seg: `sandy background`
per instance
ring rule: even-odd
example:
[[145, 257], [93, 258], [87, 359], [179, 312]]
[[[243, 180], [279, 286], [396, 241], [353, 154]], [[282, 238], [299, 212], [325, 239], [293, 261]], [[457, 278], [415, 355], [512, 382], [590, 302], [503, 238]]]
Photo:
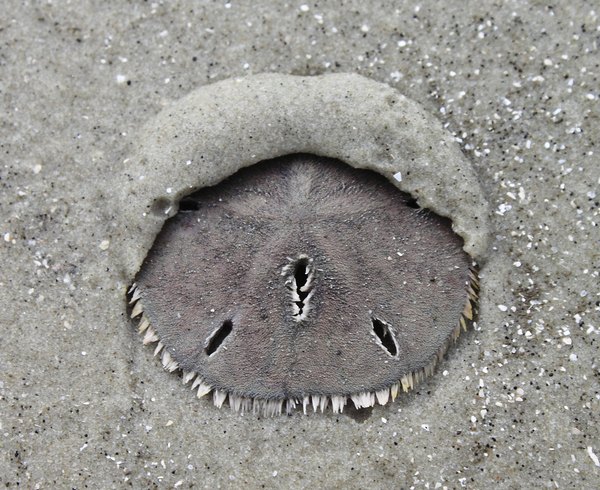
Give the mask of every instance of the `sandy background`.
[[[596, 488], [600, 473], [598, 336], [600, 332], [599, 250], [600, 124], [600, 20], [589, 2], [561, 2], [549, 8], [544, 2], [408, 2], [395, 11], [388, 2], [248, 3], [179, 2], [37, 2], [6, 1], [0, 14], [0, 344], [0, 483], [5, 487], [40, 488], [284, 488], [288, 487], [461, 488]], [[479, 175], [491, 202], [496, 241], [491, 259], [482, 272], [483, 295], [479, 327], [461, 339], [433, 378], [394, 404], [362, 413], [262, 418], [234, 414], [198, 400], [142, 348], [126, 315], [122, 284], [112, 266], [111, 238], [119, 236], [114, 217], [120, 211], [111, 196], [135, 131], [162, 108], [202, 84], [259, 71], [307, 75], [351, 71], [386, 83], [422, 104], [455, 134]]]

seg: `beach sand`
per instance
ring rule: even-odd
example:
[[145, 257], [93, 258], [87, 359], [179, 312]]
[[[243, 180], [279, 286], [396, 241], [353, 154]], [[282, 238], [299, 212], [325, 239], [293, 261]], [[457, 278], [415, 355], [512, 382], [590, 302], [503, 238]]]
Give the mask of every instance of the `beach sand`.
[[[25, 488], [342, 488], [596, 488], [600, 473], [599, 400], [600, 268], [600, 164], [597, 145], [600, 140], [600, 76], [598, 42], [600, 19], [588, 2], [562, 2], [551, 7], [539, 2], [409, 2], [396, 10], [388, 2], [238, 3], [189, 2], [109, 3], [57, 1], [27, 5], [8, 0], [0, 14], [0, 305], [0, 485]], [[126, 313], [124, 278], [118, 269], [115, 244], [127, 231], [118, 225], [123, 203], [114, 199], [125, 160], [142, 126], [161, 110], [198, 87], [223, 79], [263, 72], [302, 75], [356, 73], [391, 86], [421, 104], [453, 134], [478, 175], [490, 203], [494, 243], [481, 274], [482, 297], [477, 327], [460, 338], [432, 378], [394, 403], [371, 410], [265, 418], [218, 409], [183, 386], [179, 377], [163, 371], [149, 349], [143, 348]]]

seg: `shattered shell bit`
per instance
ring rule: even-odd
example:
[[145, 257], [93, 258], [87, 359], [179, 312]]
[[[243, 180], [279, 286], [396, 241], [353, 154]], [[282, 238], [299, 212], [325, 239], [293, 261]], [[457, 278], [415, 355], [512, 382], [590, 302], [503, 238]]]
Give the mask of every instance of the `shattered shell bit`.
[[182, 371], [183, 381], [203, 396], [211, 393], [215, 406], [229, 405], [235, 411], [274, 415], [291, 412], [301, 406], [302, 410], [342, 412], [350, 401], [357, 409], [386, 404], [431, 375], [449, 345], [476, 317], [478, 290], [477, 271], [447, 219], [419, 207], [415, 200], [374, 172], [354, 169], [338, 161], [307, 155], [295, 155], [264, 162], [241, 171], [217, 186], [205, 188], [180, 200], [180, 212], [166, 222], [129, 291], [132, 318], [137, 319], [144, 344], [156, 343], [155, 351], [167, 371]]

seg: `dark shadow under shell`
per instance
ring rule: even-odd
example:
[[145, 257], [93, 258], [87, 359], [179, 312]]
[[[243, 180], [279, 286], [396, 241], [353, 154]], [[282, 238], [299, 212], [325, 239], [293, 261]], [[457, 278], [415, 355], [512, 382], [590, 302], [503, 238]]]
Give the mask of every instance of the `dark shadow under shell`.
[[233, 400], [306, 400], [307, 396], [344, 399], [351, 396], [357, 405], [368, 405], [368, 398], [386, 392], [420, 372], [428, 374], [466, 318], [472, 317], [475, 284], [470, 281], [471, 258], [462, 250], [463, 241], [452, 231], [450, 221], [418, 207], [414, 199], [374, 172], [354, 169], [340, 162], [310, 155], [296, 155], [276, 159], [247, 168], [214, 187], [206, 188], [181, 200], [179, 214], [166, 222], [136, 278], [135, 300], [139, 300], [137, 314], [144, 313], [148, 342], [159, 340], [167, 358], [166, 367], [181, 368], [190, 380], [197, 375], [206, 391], [211, 388]]

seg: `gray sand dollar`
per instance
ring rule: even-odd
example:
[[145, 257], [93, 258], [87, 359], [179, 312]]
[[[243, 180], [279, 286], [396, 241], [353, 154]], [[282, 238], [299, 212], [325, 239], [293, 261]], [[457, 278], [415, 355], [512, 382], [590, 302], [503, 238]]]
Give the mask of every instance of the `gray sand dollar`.
[[[341, 411], [349, 399], [358, 408], [386, 402], [431, 372], [453, 338], [473, 319], [478, 282], [470, 264], [484, 261], [488, 241], [487, 207], [474, 172], [448, 134], [418, 106], [386, 86], [354, 75], [303, 77], [264, 75], [222, 82], [198, 90], [173, 105], [148, 124], [126, 164], [127, 183], [122, 198], [128, 202], [125, 224], [136, 238], [123, 240], [120, 266], [127, 281], [137, 280], [131, 289], [132, 317], [140, 319], [139, 328], [169, 371], [180, 370], [201, 396], [210, 392], [219, 407], [228, 399], [232, 409], [276, 414], [300, 404]], [[267, 159], [301, 153], [287, 158]]]

